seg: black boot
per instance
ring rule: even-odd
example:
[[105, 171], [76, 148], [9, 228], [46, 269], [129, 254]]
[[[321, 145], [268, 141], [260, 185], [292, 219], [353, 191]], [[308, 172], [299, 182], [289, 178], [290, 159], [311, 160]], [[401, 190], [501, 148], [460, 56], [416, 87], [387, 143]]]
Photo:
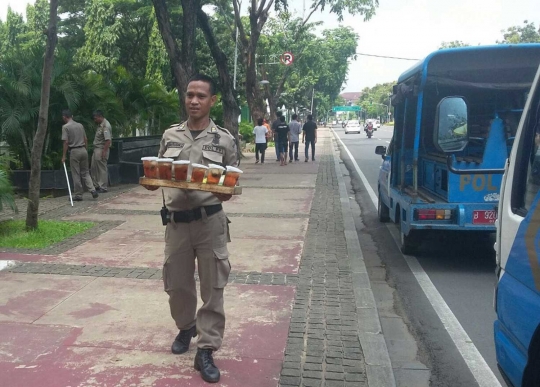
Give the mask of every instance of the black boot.
[[212, 355], [213, 350], [209, 349], [202, 349], [198, 348], [194, 364], [194, 368], [198, 371], [200, 371], [202, 379], [207, 382], [212, 383], [217, 383], [220, 378], [220, 373], [219, 369], [215, 366]]
[[193, 327], [187, 330], [181, 330], [173, 342], [171, 350], [173, 354], [182, 354], [188, 351], [191, 339], [197, 335], [196, 326], [194, 325]]

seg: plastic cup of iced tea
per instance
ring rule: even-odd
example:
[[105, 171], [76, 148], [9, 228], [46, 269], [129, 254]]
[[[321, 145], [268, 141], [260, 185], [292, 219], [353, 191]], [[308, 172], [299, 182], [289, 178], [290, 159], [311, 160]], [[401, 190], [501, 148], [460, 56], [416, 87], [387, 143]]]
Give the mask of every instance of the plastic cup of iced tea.
[[173, 159], [169, 158], [161, 158], [157, 160], [158, 166], [158, 178], [162, 180], [171, 180], [172, 178], [172, 165]]
[[193, 163], [195, 164], [192, 164], [191, 182], [198, 183], [202, 183], [206, 174], [208, 167], [204, 165]]
[[207, 178], [207, 184], [218, 184], [225, 169], [225, 168], [219, 165], [215, 164], [209, 164], [209, 166]]
[[158, 162], [157, 164], [158, 157], [142, 157], [141, 159], [143, 163], [144, 175], [147, 178], [153, 179], [157, 179], [158, 177]]
[[230, 166], [226, 166], [226, 173], [223, 185], [228, 187], [232, 187], [236, 186], [239, 178], [243, 171], [235, 167]]
[[174, 176], [176, 181], [187, 181], [188, 172], [190, 161], [188, 160], [180, 160], [176, 161], [173, 161]]

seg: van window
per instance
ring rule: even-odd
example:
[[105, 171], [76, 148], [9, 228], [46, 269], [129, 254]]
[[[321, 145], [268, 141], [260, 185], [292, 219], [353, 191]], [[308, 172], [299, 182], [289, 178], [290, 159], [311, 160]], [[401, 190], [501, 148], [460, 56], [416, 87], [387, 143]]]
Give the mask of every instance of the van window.
[[524, 122], [523, 132], [519, 143], [518, 154], [520, 157], [516, 158], [516, 165], [514, 169], [514, 180], [512, 196], [512, 211], [522, 216], [526, 215], [540, 189], [540, 105], [538, 96], [539, 92], [537, 88], [537, 95], [533, 102]]

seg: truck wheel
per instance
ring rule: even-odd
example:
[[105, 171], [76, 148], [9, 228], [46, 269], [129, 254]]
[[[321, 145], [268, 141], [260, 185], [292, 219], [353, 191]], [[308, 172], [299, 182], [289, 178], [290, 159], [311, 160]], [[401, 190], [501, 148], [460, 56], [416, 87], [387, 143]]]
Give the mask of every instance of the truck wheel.
[[378, 205], [378, 218], [380, 222], [384, 223], [389, 221], [390, 219], [389, 212], [389, 208], [381, 199], [380, 194], [379, 192]]

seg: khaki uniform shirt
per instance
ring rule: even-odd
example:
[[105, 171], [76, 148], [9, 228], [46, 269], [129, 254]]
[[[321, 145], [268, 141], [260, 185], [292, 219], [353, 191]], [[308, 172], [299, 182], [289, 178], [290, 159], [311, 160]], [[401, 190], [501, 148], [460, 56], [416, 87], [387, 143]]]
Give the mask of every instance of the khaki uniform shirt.
[[110, 124], [107, 119], [103, 119], [102, 123], [98, 125], [98, 127], [95, 136], [94, 143], [93, 143], [95, 147], [99, 148], [103, 148], [105, 143], [107, 140], [111, 140], [111, 129], [112, 129]]
[[62, 141], [68, 140], [68, 148], [80, 147], [85, 146], [85, 131], [83, 125], [73, 120], [72, 120], [62, 126]]
[[[177, 160], [189, 160], [191, 164], [196, 163], [205, 165], [214, 164], [225, 166], [236, 166], [237, 160], [237, 150], [235, 140], [229, 131], [216, 125], [211, 119], [209, 126], [200, 132], [194, 140], [186, 122], [173, 126], [164, 132], [160, 145], [159, 157], [170, 158]], [[167, 208], [172, 211], [181, 211], [193, 209], [203, 206], [213, 205], [222, 203], [212, 193], [208, 192], [170, 188], [165, 188]], [[191, 175], [191, 165], [187, 174]]]

